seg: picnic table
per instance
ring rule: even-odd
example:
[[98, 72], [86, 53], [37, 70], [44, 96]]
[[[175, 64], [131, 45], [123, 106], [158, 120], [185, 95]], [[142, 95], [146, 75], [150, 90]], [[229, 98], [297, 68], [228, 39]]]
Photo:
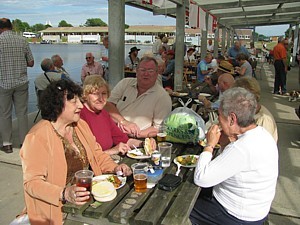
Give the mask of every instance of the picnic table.
[[[82, 206], [78, 206], [68, 203], [63, 206], [63, 212], [68, 214], [64, 224], [67, 225], [100, 224], [154, 224], [179, 225], [190, 224], [189, 215], [200, 192], [201, 188], [194, 184], [193, 179], [194, 168], [189, 168], [181, 167], [181, 171], [179, 175], [182, 179], [182, 183], [174, 190], [170, 192], [158, 189], [156, 185], [154, 188], [149, 189], [144, 193], [139, 193], [134, 191], [133, 179], [132, 176], [127, 178], [126, 184], [121, 188], [117, 190], [117, 196], [113, 201], [101, 203], [98, 208], [93, 208], [89, 205], [95, 201], [92, 199], [86, 204]], [[173, 144], [172, 153], [172, 161], [171, 166], [164, 169], [164, 174], [176, 174], [177, 166], [173, 161], [178, 155], [199, 155], [202, 150], [201, 145], [185, 144]], [[141, 159], [139, 160], [126, 157], [121, 161], [129, 166], [130, 166], [134, 163], [143, 161], [147, 161], [151, 159]]]

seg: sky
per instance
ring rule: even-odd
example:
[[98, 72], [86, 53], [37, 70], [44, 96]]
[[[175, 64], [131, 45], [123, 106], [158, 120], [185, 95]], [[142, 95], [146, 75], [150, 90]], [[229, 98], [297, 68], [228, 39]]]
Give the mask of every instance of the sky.
[[[31, 26], [38, 23], [44, 24], [48, 21], [50, 21], [53, 27], [57, 27], [59, 22], [63, 20], [75, 26], [77, 26], [85, 24], [86, 20], [90, 18], [99, 18], [108, 23], [108, 0], [86, 0], [88, 1], [70, 0], [1, 0], [0, 15], [12, 20], [16, 19], [20, 19], [21, 21], [29, 23]], [[130, 6], [126, 6], [125, 13], [125, 23], [129, 25], [170, 25], [175, 26], [176, 22], [174, 18], [163, 16], [153, 16], [151, 12], [138, 9]], [[284, 32], [288, 29], [289, 25], [279, 25], [275, 26], [270, 26], [256, 27], [256, 32], [268, 36], [275, 36], [284, 35]]]

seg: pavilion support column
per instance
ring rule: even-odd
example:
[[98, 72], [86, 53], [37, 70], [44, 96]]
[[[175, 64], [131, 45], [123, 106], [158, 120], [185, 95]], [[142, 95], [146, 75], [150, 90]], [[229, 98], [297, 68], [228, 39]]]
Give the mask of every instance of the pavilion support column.
[[204, 59], [206, 57], [207, 53], [207, 40], [208, 30], [207, 32], [208, 28], [208, 22], [209, 14], [210, 13], [206, 12], [205, 21], [205, 29], [202, 30], [201, 45], [201, 59]]
[[252, 42], [255, 43], [255, 35], [256, 27], [254, 25], [252, 35]]
[[234, 32], [235, 34], [234, 30], [235, 31], [232, 27], [230, 31], [231, 35], [231, 46], [235, 45], [234, 44]]
[[124, 55], [125, 55], [124, 51], [125, 43], [124, 45], [125, 33], [125, 0], [108, 0], [108, 8], [109, 10], [108, 15], [109, 47], [109, 84], [112, 89], [124, 76]]
[[226, 29], [224, 26], [222, 29], [222, 55], [224, 56], [226, 51], [226, 47], [225, 43], [226, 37]]
[[231, 34], [230, 29], [227, 29], [227, 50], [226, 48], [227, 52], [230, 47], [231, 47], [230, 42], [230, 36]]
[[295, 26], [294, 39], [293, 53], [292, 58], [292, 64], [290, 65], [295, 66], [296, 62], [296, 55], [298, 47], [299, 41], [299, 24], [298, 22]]
[[175, 66], [174, 83], [174, 87], [175, 91], [179, 91], [183, 89], [182, 85], [183, 83], [183, 71], [184, 51], [184, 46], [185, 26], [185, 4], [181, 5], [177, 5], [176, 12], [176, 32], [175, 53]]
[[219, 39], [219, 30], [218, 26], [215, 30], [214, 43], [214, 55], [213, 53], [214, 58], [217, 58], [218, 56]]

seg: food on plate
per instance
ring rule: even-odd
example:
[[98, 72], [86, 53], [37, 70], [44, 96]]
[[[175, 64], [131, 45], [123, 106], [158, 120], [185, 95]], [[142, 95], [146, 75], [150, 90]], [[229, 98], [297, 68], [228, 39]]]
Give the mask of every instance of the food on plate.
[[156, 150], [154, 149], [153, 148], [153, 143], [151, 143], [155, 140], [149, 138], [145, 138], [145, 142], [144, 146], [145, 154], [149, 156], [153, 155], [151, 154]]
[[[206, 139], [202, 140], [200, 140], [199, 143], [199, 145], [203, 146], [204, 148], [207, 144]], [[214, 148], [220, 148], [221, 147], [220, 144], [216, 144]]]
[[102, 181], [103, 182], [98, 182], [94, 185], [92, 187], [92, 193], [94, 196], [103, 197], [111, 195], [115, 190], [115, 189], [111, 183], [110, 182]]
[[180, 164], [185, 166], [194, 165], [197, 163], [198, 158], [196, 156], [192, 155], [190, 155], [183, 157], [184, 156], [179, 156], [178, 155], [177, 160]]
[[114, 186], [116, 188], [120, 187], [122, 183], [122, 182], [118, 177], [117, 175], [112, 175], [108, 177], [107, 180], [107, 181], [111, 182]]

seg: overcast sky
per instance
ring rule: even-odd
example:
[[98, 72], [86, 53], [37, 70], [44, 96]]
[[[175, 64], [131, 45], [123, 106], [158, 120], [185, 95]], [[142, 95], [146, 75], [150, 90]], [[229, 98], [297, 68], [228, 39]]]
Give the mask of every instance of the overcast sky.
[[[83, 1], [75, 0], [77, 1], [65, 0], [0, 0], [0, 13], [1, 17], [5, 17], [12, 20], [19, 19], [32, 25], [39, 23], [45, 24], [47, 20], [51, 22], [52, 26], [56, 27], [61, 20], [64, 20], [74, 26], [82, 25], [90, 18], [99, 18], [108, 24], [108, 4], [107, 0], [91, 0]], [[126, 5], [125, 18], [125, 23], [129, 25], [176, 25], [175, 19], [163, 16], [153, 16], [152, 13], [132, 7]], [[284, 32], [288, 29], [289, 25], [279, 25], [277, 26], [271, 26], [257, 27], [255, 32], [268, 36], [284, 35]]]

